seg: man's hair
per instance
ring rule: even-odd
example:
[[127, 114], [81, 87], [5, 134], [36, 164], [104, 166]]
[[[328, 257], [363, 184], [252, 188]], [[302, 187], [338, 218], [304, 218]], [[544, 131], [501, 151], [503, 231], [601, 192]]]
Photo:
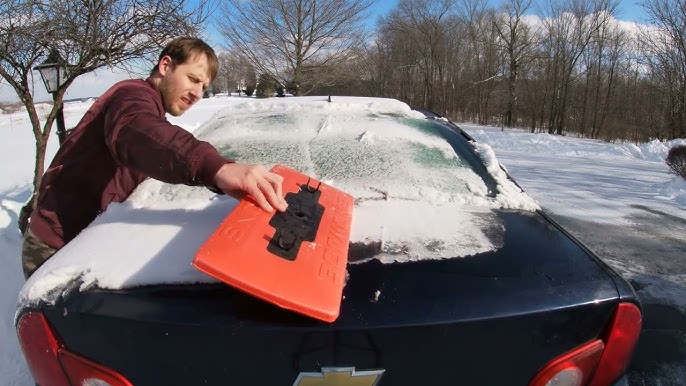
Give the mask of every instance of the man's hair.
[[178, 37], [169, 42], [164, 48], [160, 54], [157, 63], [150, 73], [152, 75], [158, 72], [159, 62], [164, 56], [168, 56], [171, 58], [174, 65], [182, 64], [186, 62], [193, 56], [199, 53], [203, 53], [207, 56], [209, 68], [210, 79], [212, 80], [216, 77], [218, 70], [218, 59], [213, 49], [201, 39], [189, 37]]

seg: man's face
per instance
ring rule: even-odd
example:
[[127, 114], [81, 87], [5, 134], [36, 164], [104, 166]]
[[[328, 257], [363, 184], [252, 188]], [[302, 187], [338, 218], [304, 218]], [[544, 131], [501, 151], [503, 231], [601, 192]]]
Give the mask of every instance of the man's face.
[[170, 57], [166, 56], [160, 60], [158, 69], [162, 77], [159, 88], [163, 103], [166, 112], [174, 116], [180, 116], [197, 101], [202, 98], [203, 92], [209, 85], [210, 80], [207, 56], [203, 53], [197, 53], [189, 58], [185, 63], [174, 65]]

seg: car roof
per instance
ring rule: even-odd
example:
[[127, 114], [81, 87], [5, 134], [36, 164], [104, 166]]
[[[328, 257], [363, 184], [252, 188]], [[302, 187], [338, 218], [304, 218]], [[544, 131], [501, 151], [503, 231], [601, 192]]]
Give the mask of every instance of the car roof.
[[[379, 245], [379, 250], [364, 258], [375, 258], [385, 263], [470, 256], [500, 248], [503, 223], [498, 220], [497, 211], [503, 209], [537, 210], [539, 206], [508, 179], [489, 146], [473, 143], [468, 151], [480, 155], [484, 171], [473, 168], [464, 149], [451, 145], [454, 140], [466, 141], [452, 127], [446, 135], [447, 121], [415, 111], [397, 99], [333, 97], [331, 102], [321, 97], [259, 99], [236, 98], [220, 109], [194, 132], [199, 138], [211, 142], [225, 155], [241, 162], [284, 165], [301, 171], [349, 193], [356, 199], [351, 232], [351, 246]], [[24, 301], [49, 300], [62, 285], [116, 289], [150, 284], [211, 282], [215, 280], [194, 269], [190, 263], [196, 251], [237, 202], [228, 196], [218, 196], [204, 188], [167, 184], [149, 179], [140, 185], [126, 202], [113, 204], [75, 239], [68, 244], [31, 277], [21, 294]], [[489, 188], [488, 180], [496, 181], [496, 192]]]

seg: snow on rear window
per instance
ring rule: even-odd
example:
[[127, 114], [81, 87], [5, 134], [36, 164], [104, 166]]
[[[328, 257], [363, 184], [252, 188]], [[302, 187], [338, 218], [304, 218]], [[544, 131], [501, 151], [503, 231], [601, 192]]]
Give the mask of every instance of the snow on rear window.
[[202, 138], [210, 140], [226, 156], [241, 162], [271, 165], [279, 163], [303, 172], [351, 194], [355, 199], [351, 240], [352, 245], [365, 253], [350, 258], [375, 257], [388, 262], [473, 255], [496, 248], [493, 229], [499, 227], [497, 217], [490, 210], [494, 203], [483, 180], [441, 135], [434, 123], [417, 113], [347, 110], [326, 108], [302, 114], [297, 111], [252, 111], [248, 113], [226, 113], [197, 134]]
[[301, 118], [295, 113], [289, 115], [270, 112], [231, 115], [198, 134], [214, 143], [224, 155], [242, 162], [271, 165], [280, 163], [322, 180], [350, 193], [357, 198], [381, 197], [420, 200], [428, 199], [435, 203], [463, 202], [476, 197], [484, 197], [488, 194], [486, 186], [482, 180], [437, 132], [432, 132], [430, 127], [434, 124], [423, 118], [399, 117], [393, 114], [373, 114], [361, 115], [357, 112], [315, 112]]

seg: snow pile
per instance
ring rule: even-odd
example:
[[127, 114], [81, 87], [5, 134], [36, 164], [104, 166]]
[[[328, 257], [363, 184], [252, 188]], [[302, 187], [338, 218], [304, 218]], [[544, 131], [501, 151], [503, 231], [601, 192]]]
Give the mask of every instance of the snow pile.
[[598, 159], [635, 159], [664, 162], [667, 153], [671, 147], [686, 144], [686, 139], [679, 139], [668, 141], [654, 140], [646, 143], [636, 144], [629, 142], [622, 142], [614, 144], [597, 140], [558, 136], [545, 133], [531, 133], [508, 129], [504, 133], [498, 129], [489, 130], [466, 124], [460, 126], [469, 130], [472, 137], [480, 142], [487, 143], [497, 149], [507, 149], [511, 151], [534, 151], [538, 154], [548, 154], [556, 156], [587, 157]]

